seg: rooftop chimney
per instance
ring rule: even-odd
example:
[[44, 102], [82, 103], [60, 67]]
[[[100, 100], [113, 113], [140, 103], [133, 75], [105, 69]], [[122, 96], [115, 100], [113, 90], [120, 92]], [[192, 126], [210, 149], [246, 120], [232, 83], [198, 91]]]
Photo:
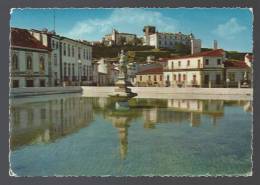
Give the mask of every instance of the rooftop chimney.
[[201, 52], [201, 40], [199, 39], [191, 39], [191, 55]]
[[214, 40], [213, 47], [214, 50], [218, 49], [218, 45], [217, 40]]

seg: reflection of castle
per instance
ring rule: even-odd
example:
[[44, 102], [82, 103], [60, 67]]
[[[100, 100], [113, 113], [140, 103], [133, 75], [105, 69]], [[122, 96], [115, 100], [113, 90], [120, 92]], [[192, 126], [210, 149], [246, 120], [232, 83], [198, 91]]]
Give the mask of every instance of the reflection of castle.
[[32, 143], [47, 142], [52, 141], [56, 139], [65, 135], [70, 134], [88, 125], [93, 119], [92, 105], [93, 104], [86, 102], [90, 100], [84, 98], [74, 97], [67, 98], [63, 98], [52, 100], [40, 102], [30, 103], [17, 105], [13, 104], [10, 108], [11, 116], [11, 148], [14, 149], [17, 147]]

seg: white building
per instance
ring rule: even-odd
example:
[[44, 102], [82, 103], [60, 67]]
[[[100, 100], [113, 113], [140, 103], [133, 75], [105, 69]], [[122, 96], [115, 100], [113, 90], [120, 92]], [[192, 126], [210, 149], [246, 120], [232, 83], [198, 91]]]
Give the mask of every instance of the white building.
[[[225, 69], [226, 83], [228, 87], [240, 87], [244, 85], [246, 85], [249, 87], [251, 86], [252, 78], [252, 56], [248, 54], [247, 54], [244, 61], [236, 61], [228, 60], [224, 62]], [[245, 83], [247, 84], [244, 84]]]
[[35, 38], [51, 50], [51, 58], [49, 62], [49, 67], [48, 71], [50, 78], [50, 82], [51, 86], [72, 85], [89, 85], [93, 83], [92, 64], [92, 47], [86, 42], [75, 40], [57, 35], [55, 32], [49, 32], [45, 29], [41, 31], [37, 30], [30, 30], [30, 32], [34, 38]]
[[135, 45], [136, 43], [136, 36], [135, 34], [125, 33], [121, 33], [119, 32], [115, 29], [113, 29], [111, 34], [105, 35], [104, 39], [103, 37], [103, 43], [106, 45], [110, 45], [108, 46], [115, 45]]
[[50, 86], [48, 66], [50, 62], [51, 58], [51, 51], [48, 47], [44, 46], [41, 42], [34, 38], [27, 30], [23, 29], [15, 28], [11, 28], [11, 53], [10, 51], [11, 57], [11, 74], [11, 88], [24, 87], [41, 87]]
[[41, 31], [32, 29], [32, 30], [29, 31], [33, 37], [34, 37], [39, 41], [45, 46], [49, 48], [50, 51], [51, 49], [51, 58], [49, 62], [49, 66], [48, 70], [49, 76], [49, 82], [50, 86], [57, 86], [61, 85], [61, 76], [60, 59], [60, 36], [56, 35], [55, 32], [48, 32], [47, 28]]
[[102, 58], [98, 61], [97, 60], [98, 67], [97, 65], [98, 77], [98, 83], [96, 83], [100, 86], [114, 85], [116, 81], [119, 74], [119, 70], [117, 66], [112, 62], [108, 59]]
[[61, 78], [63, 82], [67, 85], [75, 85], [79, 84], [84, 85], [88, 85], [92, 84], [93, 75], [92, 70], [92, 47], [89, 45], [83, 42], [64, 37], [61, 37], [61, 53], [60, 55], [62, 63], [61, 64], [62, 77]]
[[157, 32], [156, 31], [154, 26], [145, 26], [143, 30], [144, 32], [144, 45], [155, 46], [155, 48], [171, 48], [171, 49], [175, 48], [176, 44], [183, 44], [189, 46], [191, 45], [191, 39], [195, 39], [194, 38], [193, 34], [187, 34], [187, 35], [180, 32], [176, 33]]
[[225, 52], [221, 49], [214, 50], [205, 52], [197, 53], [193, 55], [178, 57], [167, 60], [167, 67], [164, 71], [164, 78], [166, 86], [177, 86], [182, 87], [186, 86], [205, 87], [219, 87], [223, 86], [224, 76], [224, 67], [223, 63], [225, 59]]

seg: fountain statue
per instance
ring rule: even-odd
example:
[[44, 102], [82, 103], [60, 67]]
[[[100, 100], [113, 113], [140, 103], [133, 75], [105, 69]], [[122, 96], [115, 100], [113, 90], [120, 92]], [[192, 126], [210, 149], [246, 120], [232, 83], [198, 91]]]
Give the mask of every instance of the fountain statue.
[[116, 88], [112, 94], [109, 96], [114, 97], [129, 99], [135, 96], [137, 96], [137, 94], [132, 92], [130, 88], [127, 87], [127, 84], [131, 83], [127, 81], [127, 59], [126, 55], [125, 55], [123, 50], [121, 50], [120, 58], [119, 63], [119, 74], [117, 80], [115, 84]]

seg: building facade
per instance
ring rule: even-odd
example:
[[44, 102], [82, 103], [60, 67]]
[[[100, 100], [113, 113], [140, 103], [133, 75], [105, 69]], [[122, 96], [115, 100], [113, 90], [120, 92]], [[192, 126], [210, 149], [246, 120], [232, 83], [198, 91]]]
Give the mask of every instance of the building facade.
[[184, 87], [188, 86], [199, 87], [223, 87], [224, 75], [224, 67], [223, 63], [225, 59], [225, 52], [221, 49], [203, 52], [188, 56], [179, 57], [171, 59], [168, 58], [167, 67], [164, 71], [164, 75], [165, 85], [168, 86]]
[[29, 30], [30, 34], [39, 41], [45, 46], [48, 47], [51, 52], [50, 56], [51, 56], [50, 60], [48, 64], [49, 82], [50, 86], [57, 86], [61, 85], [60, 65], [60, 49], [59, 51], [60, 43], [60, 37], [53, 32], [48, 32], [47, 28], [41, 31], [39, 30], [31, 29], [33, 30]]
[[159, 67], [147, 69], [137, 73], [136, 76], [134, 84], [136, 86], [163, 86], [164, 82], [163, 77], [163, 69], [161, 66]]
[[174, 49], [177, 44], [181, 44], [189, 46], [191, 45], [191, 40], [195, 38], [194, 37], [193, 34], [184, 34], [180, 32], [176, 33], [157, 32], [155, 27], [153, 26], [145, 26], [143, 30], [144, 34], [144, 45], [153, 46], [156, 48], [167, 48]]
[[92, 65], [92, 47], [83, 42], [64, 37], [61, 38], [60, 47], [60, 51], [61, 55], [60, 59], [61, 71], [61, 80], [63, 81], [63, 85], [91, 85], [93, 80]]
[[225, 69], [226, 85], [229, 87], [243, 87], [243, 85], [247, 85], [249, 87], [251, 86], [252, 78], [252, 68], [245, 62], [247, 61], [230, 61], [228, 60], [224, 62]]
[[111, 34], [105, 35], [104, 39], [103, 37], [103, 42], [104, 44], [109, 46], [116, 45], [136, 45], [136, 38], [137, 38], [135, 34], [125, 33], [121, 33], [119, 32], [115, 29], [113, 29]]
[[46, 29], [41, 31], [37, 30], [30, 30], [31, 35], [51, 50], [51, 57], [49, 63], [49, 67], [48, 71], [50, 78], [49, 77], [51, 86], [76, 85], [90, 85], [93, 83], [92, 64], [92, 47], [89, 43], [64, 37], [58, 35], [54, 32], [50, 32]]
[[49, 75], [48, 66], [50, 62], [51, 54], [51, 50], [36, 39], [26, 30], [17, 28], [11, 28], [11, 49], [10, 53], [11, 55], [10, 76], [11, 86], [12, 88], [27, 87], [42, 87], [51, 86], [49, 79]]

